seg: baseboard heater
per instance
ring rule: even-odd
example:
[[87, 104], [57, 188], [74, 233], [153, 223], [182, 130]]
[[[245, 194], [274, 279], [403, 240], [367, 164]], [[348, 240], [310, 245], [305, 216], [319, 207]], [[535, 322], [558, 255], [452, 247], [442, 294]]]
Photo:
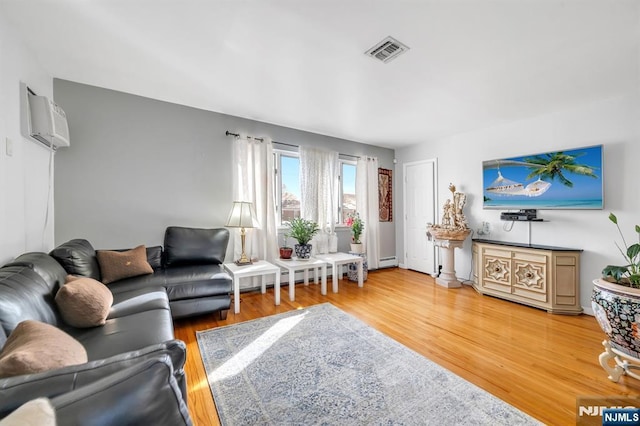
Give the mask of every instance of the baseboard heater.
[[396, 256], [392, 256], [388, 257], [384, 257], [380, 259], [379, 260], [379, 268], [386, 268], [397, 267], [398, 265], [398, 261]]

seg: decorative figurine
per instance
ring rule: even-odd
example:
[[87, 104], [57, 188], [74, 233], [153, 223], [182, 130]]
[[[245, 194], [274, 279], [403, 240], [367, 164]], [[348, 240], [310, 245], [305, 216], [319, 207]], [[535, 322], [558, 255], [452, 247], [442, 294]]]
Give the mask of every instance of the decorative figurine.
[[449, 186], [452, 196], [453, 202], [449, 199], [446, 200], [443, 207], [443, 212], [441, 224], [428, 224], [427, 229], [428, 236], [437, 239], [453, 240], [462, 241], [472, 232], [468, 226], [466, 218], [463, 212], [463, 208], [466, 202], [466, 195], [460, 192], [456, 192], [456, 187], [451, 183]]

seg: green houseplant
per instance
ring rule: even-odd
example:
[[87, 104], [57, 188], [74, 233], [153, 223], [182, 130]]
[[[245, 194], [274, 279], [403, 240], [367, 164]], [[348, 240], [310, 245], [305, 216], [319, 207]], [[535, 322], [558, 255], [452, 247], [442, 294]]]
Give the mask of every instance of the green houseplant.
[[313, 221], [300, 218], [294, 218], [288, 223], [289, 229], [288, 235], [297, 240], [299, 242], [294, 247], [296, 255], [299, 259], [308, 259], [310, 256], [312, 246], [308, 243], [319, 230], [318, 224]]
[[363, 253], [362, 244], [360, 238], [364, 229], [364, 223], [360, 217], [359, 212], [354, 214], [350, 214], [345, 223], [345, 224], [351, 228], [352, 237], [351, 248], [351, 252], [356, 253]]
[[635, 224], [635, 232], [638, 233], [638, 243], [628, 245], [618, 224], [617, 217], [611, 212], [608, 219], [615, 224], [625, 246], [625, 251], [616, 243], [616, 245], [626, 262], [626, 265], [620, 266], [608, 265], [603, 269], [602, 273], [605, 278], [609, 280], [613, 279], [616, 283], [636, 288], [640, 288], [640, 226]]
[[603, 279], [595, 279], [591, 300], [594, 314], [600, 326], [607, 336], [603, 343], [605, 350], [599, 357], [600, 364], [607, 373], [610, 380], [617, 382], [622, 375], [626, 375], [640, 379], [636, 369], [640, 368], [640, 226], [635, 225], [635, 231], [639, 236], [639, 242], [628, 245], [618, 224], [617, 218], [612, 212], [608, 219], [615, 224], [622, 239], [625, 248], [615, 243], [625, 261], [625, 265], [607, 265], [602, 271]]

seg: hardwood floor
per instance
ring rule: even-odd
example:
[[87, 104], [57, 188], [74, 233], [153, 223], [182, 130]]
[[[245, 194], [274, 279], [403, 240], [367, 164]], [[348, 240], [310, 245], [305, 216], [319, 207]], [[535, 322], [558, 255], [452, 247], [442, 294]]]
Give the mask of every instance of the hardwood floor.
[[186, 368], [188, 383], [188, 405], [195, 425], [215, 425], [219, 422], [196, 342], [195, 331], [226, 325], [326, 302], [331, 303], [474, 384], [547, 424], [556, 425], [575, 424], [576, 398], [580, 396], [603, 396], [640, 395], [640, 382], [623, 376], [619, 383], [610, 382], [598, 362], [604, 336], [593, 317], [585, 315], [575, 316], [553, 315], [537, 309], [477, 294], [470, 286], [449, 290], [436, 285], [430, 276], [398, 268], [370, 272], [364, 288], [358, 288], [356, 283], [341, 280], [338, 294], [332, 293], [330, 288], [327, 296], [321, 296], [319, 286], [297, 284], [296, 301], [290, 303], [286, 285], [281, 293], [281, 306], [274, 306], [274, 289], [268, 289], [265, 295], [255, 292], [241, 294], [241, 313], [230, 312], [224, 321], [215, 320], [211, 315], [175, 321], [175, 337], [186, 342], [188, 349]]

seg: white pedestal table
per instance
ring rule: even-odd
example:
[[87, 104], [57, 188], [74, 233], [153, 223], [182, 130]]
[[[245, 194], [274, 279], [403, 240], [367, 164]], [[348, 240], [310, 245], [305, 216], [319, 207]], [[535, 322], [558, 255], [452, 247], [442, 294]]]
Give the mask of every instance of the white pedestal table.
[[251, 264], [239, 266], [234, 263], [225, 263], [224, 267], [233, 276], [234, 300], [234, 313], [240, 313], [240, 278], [262, 276], [261, 287], [261, 292], [266, 294], [266, 275], [275, 274], [275, 280], [274, 290], [275, 296], [275, 305], [280, 305], [280, 268], [264, 260], [260, 260]]
[[443, 239], [435, 239], [434, 244], [441, 249], [442, 259], [442, 269], [440, 274], [436, 279], [436, 283], [447, 288], [458, 288], [462, 286], [461, 282], [457, 279], [454, 265], [455, 261], [455, 255], [454, 250], [463, 246], [464, 241]]

